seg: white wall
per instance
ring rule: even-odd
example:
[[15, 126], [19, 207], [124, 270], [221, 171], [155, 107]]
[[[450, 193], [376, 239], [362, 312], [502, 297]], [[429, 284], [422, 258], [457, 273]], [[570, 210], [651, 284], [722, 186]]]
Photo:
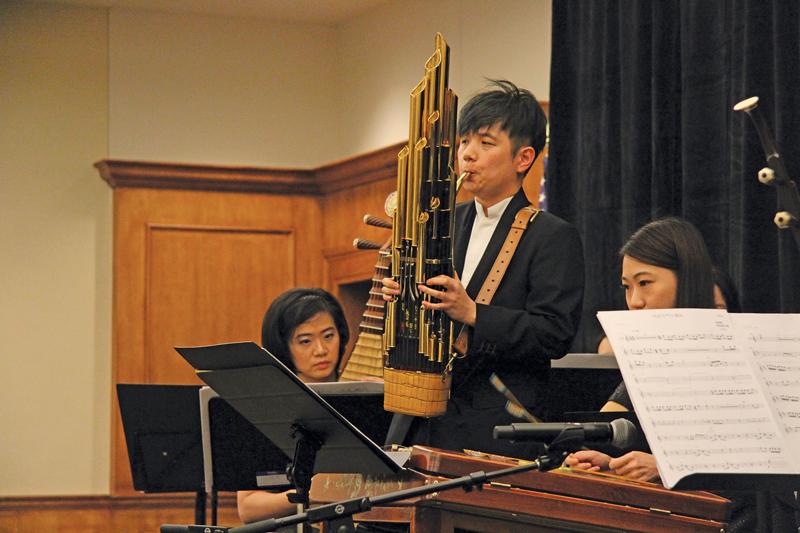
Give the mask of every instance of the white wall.
[[91, 165], [104, 158], [245, 165], [311, 167], [398, 142], [407, 136], [408, 94], [422, 76], [424, 62], [432, 51], [435, 32], [442, 32], [452, 48], [451, 85], [464, 101], [483, 85], [483, 76], [508, 78], [548, 100], [550, 43], [550, 0], [443, 0], [439, 2], [397, 0], [337, 26], [279, 23], [249, 18], [175, 14], [0, 0], [0, 293], [0, 495], [108, 494], [110, 430], [111, 192]]
[[0, 256], [0, 485], [0, 495], [107, 493], [109, 484], [111, 255], [111, 191], [98, 177], [91, 164], [107, 153], [107, 23], [104, 11], [2, 2], [0, 6]]
[[341, 124], [347, 135], [346, 153], [359, 153], [388, 145], [408, 138], [408, 94], [424, 74], [424, 63], [433, 50], [435, 32], [441, 32], [451, 48], [450, 85], [459, 96], [461, 105], [486, 85], [485, 78], [508, 79], [533, 92], [539, 100], [549, 100], [550, 43], [551, 0], [443, 0], [436, 2], [421, 0], [405, 0], [365, 14], [344, 24], [341, 29], [341, 64], [343, 83]]
[[335, 27], [279, 23], [260, 20], [111, 9], [110, 22], [110, 154], [112, 158], [277, 166], [314, 166], [392, 144], [407, 137], [408, 94], [424, 74], [423, 64], [433, 50], [435, 32], [442, 32], [451, 47], [451, 85], [463, 102], [485, 85], [485, 78], [506, 78], [533, 91], [541, 101], [549, 98], [551, 0], [440, 0], [397, 0]]
[[329, 126], [336, 121], [337, 33], [332, 27], [279, 23], [247, 18], [225, 18], [199, 15], [148, 12], [112, 9], [110, 16], [110, 158], [231, 164], [240, 165], [313, 166], [333, 160], [341, 155], [340, 136], [331, 134]]

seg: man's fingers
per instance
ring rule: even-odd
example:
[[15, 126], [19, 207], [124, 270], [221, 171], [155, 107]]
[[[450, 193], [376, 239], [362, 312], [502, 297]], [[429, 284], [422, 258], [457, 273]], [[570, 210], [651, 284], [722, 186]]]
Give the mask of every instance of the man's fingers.
[[386, 277], [381, 279], [382, 284], [384, 288], [393, 289], [399, 289], [400, 287], [399, 283], [393, 279], [389, 277]]
[[434, 286], [440, 286], [446, 288], [450, 288], [453, 279], [447, 276], [441, 275], [426, 280], [426, 285], [429, 286], [433, 285]]
[[424, 285], [418, 285], [419, 290], [422, 292], [438, 299], [441, 299], [446, 292], [436, 289], [434, 289], [428, 286]]

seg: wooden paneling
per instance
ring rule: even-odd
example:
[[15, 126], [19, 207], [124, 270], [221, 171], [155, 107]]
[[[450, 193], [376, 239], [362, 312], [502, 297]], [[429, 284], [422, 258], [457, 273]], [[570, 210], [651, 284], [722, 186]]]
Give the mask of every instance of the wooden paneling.
[[316, 169], [314, 173], [319, 183], [321, 190], [325, 195], [350, 188], [388, 180], [396, 182], [397, 154], [407, 142], [401, 142], [387, 147], [325, 165]]
[[190, 366], [161, 363], [176, 357], [172, 346], [191, 346], [230, 341], [260, 339], [260, 318], [264, 313], [265, 305], [284, 291], [294, 286], [294, 264], [295, 250], [294, 233], [289, 230], [273, 231], [226, 227], [148, 225], [146, 251], [145, 339], [146, 381], [150, 383], [198, 383]]
[[[324, 271], [319, 221], [322, 217], [318, 198], [314, 195], [283, 195], [119, 187], [114, 190], [114, 258], [113, 383], [196, 383], [193, 371], [172, 348], [177, 345], [193, 345], [248, 340], [259, 342], [262, 316], [272, 299], [286, 289], [299, 285], [320, 285]], [[127, 455], [116, 401], [113, 408], [112, 495], [133, 494]]]
[[[128, 533], [157, 532], [160, 525], [167, 523], [180, 524], [194, 524], [194, 496], [173, 495], [153, 496], [138, 495], [129, 497], [91, 496], [69, 497], [38, 497], [0, 498], [0, 533], [41, 533], [45, 532], [72, 533]], [[235, 526], [240, 524], [236, 510], [235, 495], [222, 495], [220, 499], [218, 521], [220, 525]]]
[[268, 169], [238, 166], [219, 166], [115, 160], [104, 160], [95, 164], [102, 177], [113, 188], [127, 187], [206, 190], [288, 194], [319, 194], [320, 189], [313, 170], [272, 168]]
[[323, 230], [326, 251], [326, 255], [333, 255], [344, 250], [352, 250], [352, 240], [357, 237], [373, 241], [381, 244], [387, 241], [391, 236], [391, 230], [369, 226], [363, 223], [364, 214], [370, 214], [389, 221], [389, 218], [384, 211], [384, 204], [388, 195], [395, 190], [395, 180], [387, 180], [380, 182], [364, 185], [332, 193], [323, 197], [322, 204], [326, 219]]

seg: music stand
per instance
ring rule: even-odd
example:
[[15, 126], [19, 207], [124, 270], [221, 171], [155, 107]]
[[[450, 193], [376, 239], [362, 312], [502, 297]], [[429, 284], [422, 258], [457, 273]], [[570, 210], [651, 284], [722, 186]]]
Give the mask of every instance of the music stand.
[[408, 453], [385, 452], [333, 408], [318, 394], [301, 381], [287, 367], [252, 341], [208, 346], [176, 349], [197, 371], [199, 377], [211, 387], [287, 456], [293, 458], [289, 476], [297, 491], [298, 501], [307, 505], [311, 476], [319, 472], [338, 473], [397, 474]]
[[[290, 458], [208, 386], [200, 387], [200, 422], [202, 438], [205, 488], [211, 497], [211, 525], [216, 525], [218, 492], [261, 489], [286, 490], [292, 487], [285, 474]], [[392, 415], [383, 410], [383, 384], [374, 382], [334, 382], [330, 383], [313, 383], [308, 385], [329, 402], [341, 413], [374, 441], [384, 441]]]
[[117, 393], [134, 488], [145, 493], [195, 492], [196, 496], [195, 507], [195, 522], [205, 523], [205, 510], [206, 494], [203, 484], [201, 435], [198, 392], [201, 386], [195, 385], [117, 384]]
[[606, 355], [570, 353], [560, 359], [551, 360], [550, 381], [543, 401], [548, 421], [571, 421], [565, 418], [567, 412], [581, 411], [589, 409], [598, 410], [605, 404], [609, 396], [622, 381], [622, 377], [614, 357]]

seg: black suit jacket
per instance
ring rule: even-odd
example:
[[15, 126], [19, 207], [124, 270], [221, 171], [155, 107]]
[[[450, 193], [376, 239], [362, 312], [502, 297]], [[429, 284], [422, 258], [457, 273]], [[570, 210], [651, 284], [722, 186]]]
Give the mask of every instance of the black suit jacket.
[[[584, 282], [584, 267], [582, 247], [578, 232], [572, 225], [547, 212], [540, 212], [524, 232], [506, 273], [489, 305], [477, 304], [476, 325], [470, 328], [468, 355], [454, 363], [451, 396], [447, 414], [424, 423], [414, 440], [449, 449], [469, 448], [510, 454], [515, 451], [492, 440], [493, 425], [517, 422], [504, 413], [505, 398], [490, 385], [489, 377], [494, 371], [527, 407], [541, 418], [548, 418], [544, 406], [551, 359], [565, 356], [580, 322]], [[518, 211], [530, 203], [521, 188], [507, 207], [466, 289], [470, 297], [475, 299], [506, 237]], [[457, 205], [455, 216], [454, 266], [458, 273], [462, 271], [468, 243], [476, 214], [474, 201]]]
[[[505, 400], [488, 384], [489, 376], [493, 371], [508, 385], [521, 401], [537, 409], [540, 389], [547, 381], [551, 360], [565, 356], [576, 333], [580, 320], [584, 281], [583, 250], [578, 232], [574, 226], [547, 212], [540, 212], [525, 231], [503, 279], [489, 305], [478, 304], [475, 326], [469, 329], [469, 350], [466, 358], [456, 362], [453, 373], [453, 396], [471, 397], [480, 406], [505, 404]], [[475, 299], [498, 254], [519, 210], [530, 204], [521, 188], [508, 205], [466, 289], [471, 298]], [[462, 271], [475, 215], [475, 203], [471, 201], [457, 205], [455, 218], [456, 236], [453, 261], [457, 273]]]

